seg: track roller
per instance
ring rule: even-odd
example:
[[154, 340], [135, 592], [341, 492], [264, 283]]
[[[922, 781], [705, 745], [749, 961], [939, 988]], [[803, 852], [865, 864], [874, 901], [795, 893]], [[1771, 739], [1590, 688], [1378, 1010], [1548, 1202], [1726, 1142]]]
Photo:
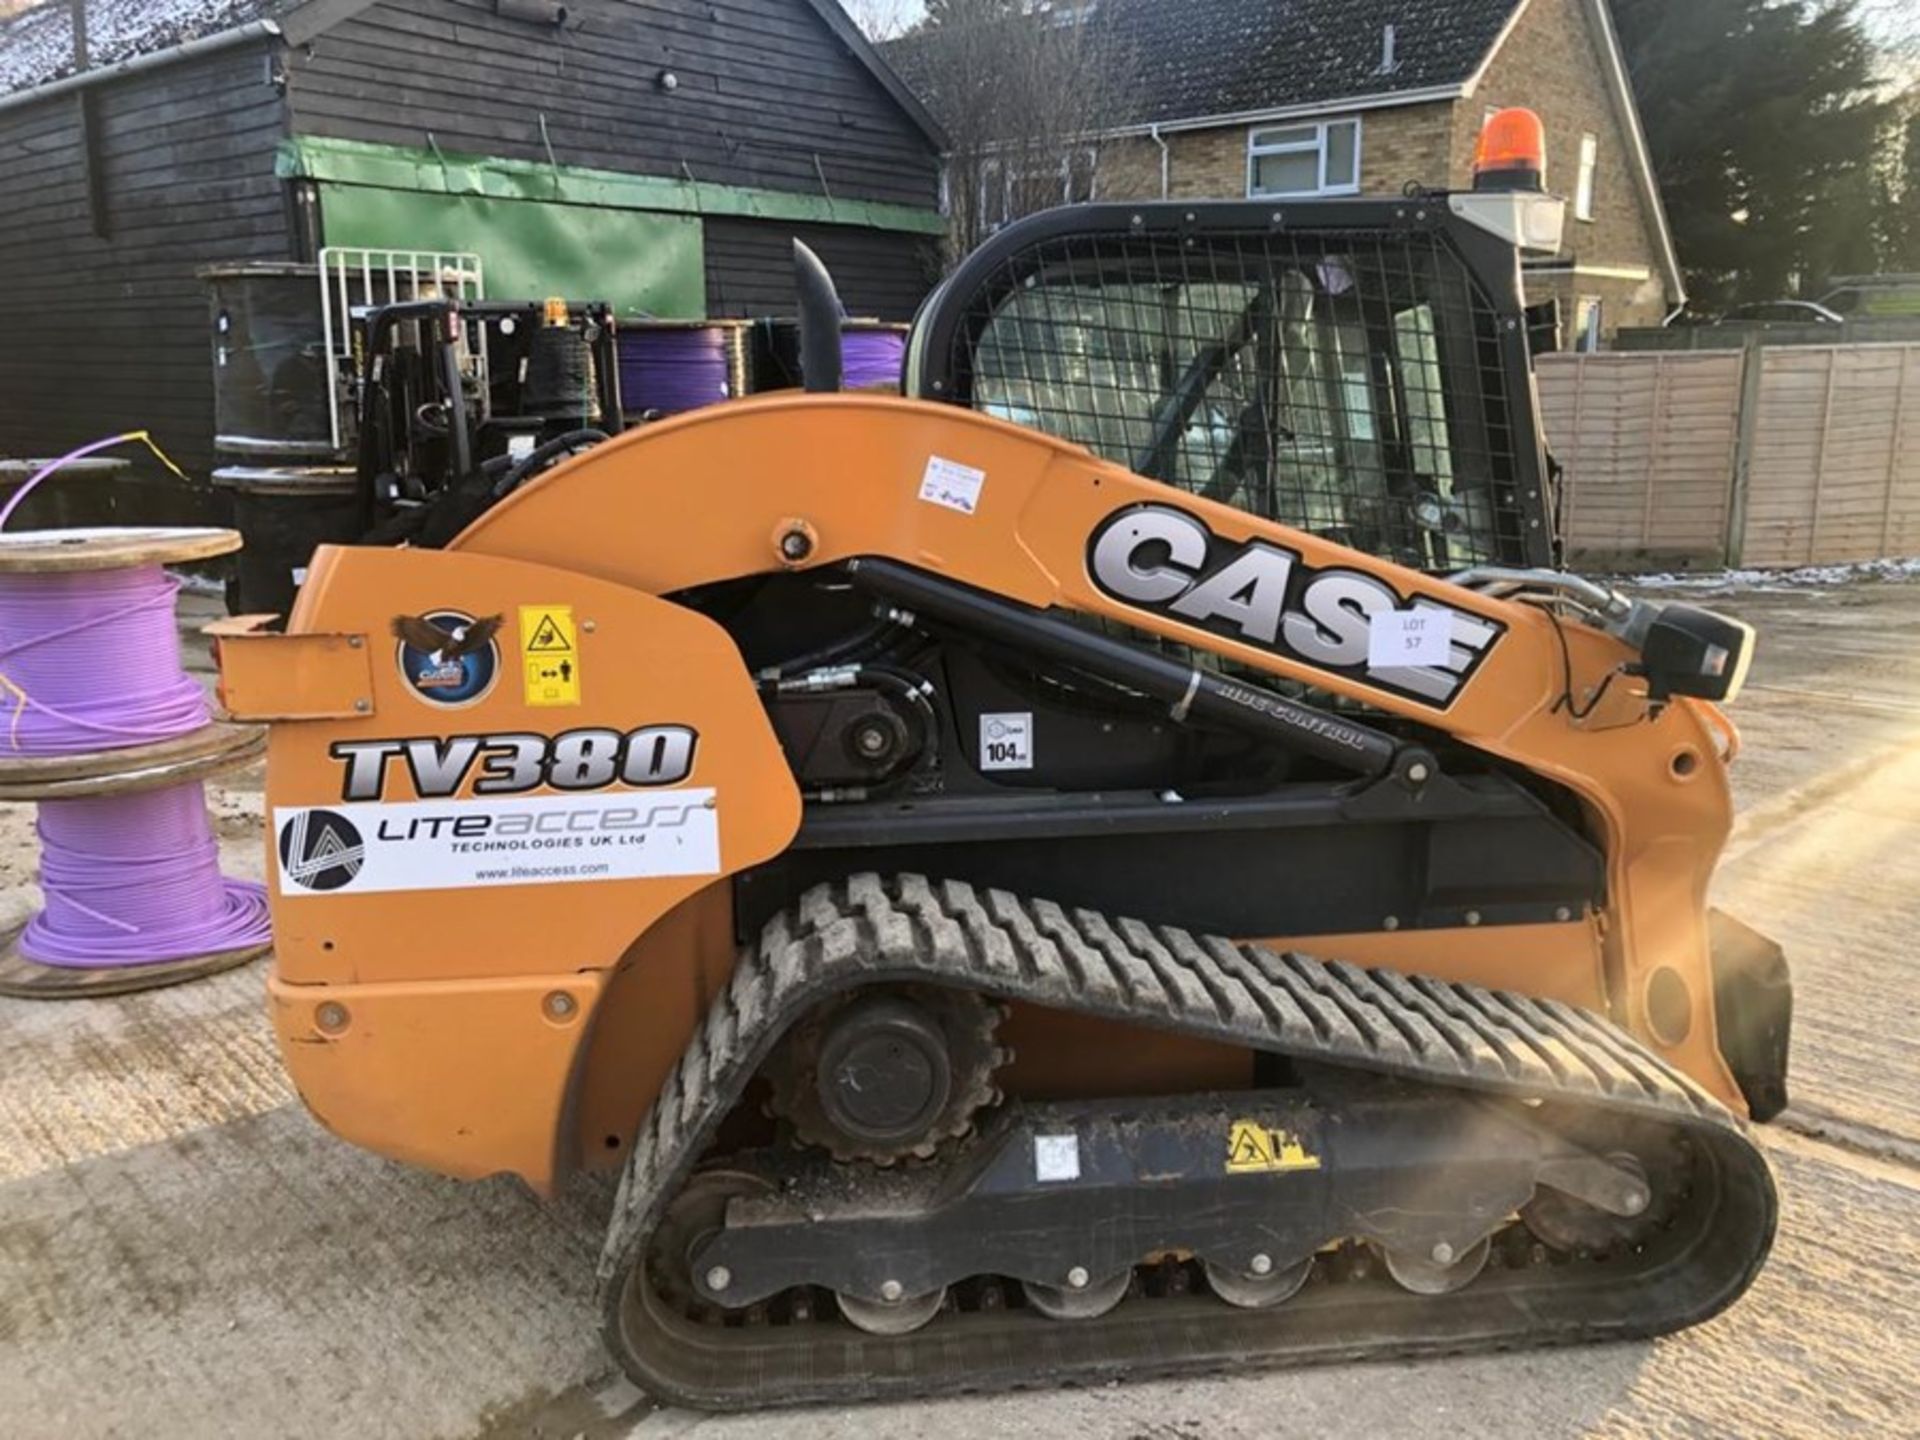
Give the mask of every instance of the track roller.
[[871, 1334], [883, 1336], [896, 1336], [910, 1333], [929, 1323], [941, 1309], [946, 1297], [945, 1287], [917, 1296], [905, 1296], [892, 1300], [867, 1300], [836, 1292], [835, 1298], [844, 1317], [857, 1328]]
[[1218, 1297], [1239, 1308], [1264, 1309], [1279, 1305], [1292, 1298], [1305, 1285], [1313, 1270], [1314, 1256], [1308, 1255], [1292, 1266], [1276, 1269], [1266, 1254], [1255, 1255], [1247, 1272], [1242, 1272], [1207, 1260], [1203, 1265], [1208, 1283]]
[[1023, 1291], [1029, 1305], [1041, 1314], [1056, 1320], [1086, 1320], [1099, 1318], [1115, 1308], [1126, 1295], [1132, 1278], [1131, 1270], [1123, 1270], [1100, 1281], [1090, 1281], [1084, 1269], [1077, 1267], [1069, 1273], [1067, 1286], [1058, 1287], [1023, 1281]]
[[1491, 1250], [1491, 1236], [1486, 1236], [1457, 1256], [1444, 1242], [1435, 1245], [1429, 1254], [1383, 1248], [1380, 1253], [1389, 1275], [1404, 1289], [1420, 1295], [1444, 1295], [1462, 1289], [1477, 1277], [1485, 1265]]

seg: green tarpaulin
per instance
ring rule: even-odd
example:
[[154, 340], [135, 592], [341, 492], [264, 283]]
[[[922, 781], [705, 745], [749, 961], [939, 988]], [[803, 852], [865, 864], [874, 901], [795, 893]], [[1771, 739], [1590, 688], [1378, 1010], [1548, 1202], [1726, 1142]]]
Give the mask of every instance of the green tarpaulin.
[[488, 297], [520, 299], [557, 295], [611, 302], [622, 313], [644, 312], [672, 319], [705, 316], [702, 215], [722, 215], [937, 235], [944, 229], [943, 217], [929, 209], [497, 158], [303, 136], [282, 142], [277, 169], [281, 176], [315, 181], [325, 245], [471, 251], [482, 257]]
[[480, 255], [489, 299], [538, 299], [551, 295], [584, 301], [605, 300], [623, 315], [642, 313], [668, 318], [702, 318], [706, 314], [701, 221], [697, 217], [480, 196], [429, 193], [323, 182], [319, 187], [324, 244], [331, 246], [471, 251]]

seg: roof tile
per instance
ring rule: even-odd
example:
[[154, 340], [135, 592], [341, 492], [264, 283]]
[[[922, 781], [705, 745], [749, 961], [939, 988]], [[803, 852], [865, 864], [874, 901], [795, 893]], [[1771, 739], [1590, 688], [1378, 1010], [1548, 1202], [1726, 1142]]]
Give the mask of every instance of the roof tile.
[[[1462, 84], [1476, 71], [1521, 0], [1095, 0], [1082, 23], [1105, 27], [1131, 83], [1114, 125], [1167, 123]], [[882, 54], [938, 116], [939, 36], [935, 31], [915, 34], [881, 47]], [[1383, 71], [1384, 30], [1395, 27], [1395, 67]]]

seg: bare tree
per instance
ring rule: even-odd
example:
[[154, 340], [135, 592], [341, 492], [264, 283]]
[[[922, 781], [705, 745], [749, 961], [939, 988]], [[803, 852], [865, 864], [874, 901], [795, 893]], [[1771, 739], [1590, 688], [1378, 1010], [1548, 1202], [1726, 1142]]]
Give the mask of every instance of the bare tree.
[[[870, 41], [878, 43], [893, 40], [908, 32], [922, 17], [924, 6], [917, 0], [841, 0], [843, 8]], [[1, 6], [8, 0], [0, 0]]]
[[1007, 220], [1096, 194], [1102, 134], [1118, 121], [1131, 70], [1130, 59], [1086, 0], [930, 0], [927, 23], [887, 51], [944, 127], [949, 143], [945, 170], [950, 242], [956, 258], [967, 253]]

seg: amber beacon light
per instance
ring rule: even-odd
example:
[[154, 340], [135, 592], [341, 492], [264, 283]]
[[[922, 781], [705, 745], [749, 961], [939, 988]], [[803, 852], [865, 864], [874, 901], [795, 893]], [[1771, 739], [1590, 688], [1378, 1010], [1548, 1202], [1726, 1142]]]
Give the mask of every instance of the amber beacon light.
[[1544, 186], [1545, 140], [1543, 123], [1535, 112], [1523, 107], [1511, 107], [1497, 111], [1486, 121], [1477, 143], [1473, 169], [1475, 190], [1542, 190]]

